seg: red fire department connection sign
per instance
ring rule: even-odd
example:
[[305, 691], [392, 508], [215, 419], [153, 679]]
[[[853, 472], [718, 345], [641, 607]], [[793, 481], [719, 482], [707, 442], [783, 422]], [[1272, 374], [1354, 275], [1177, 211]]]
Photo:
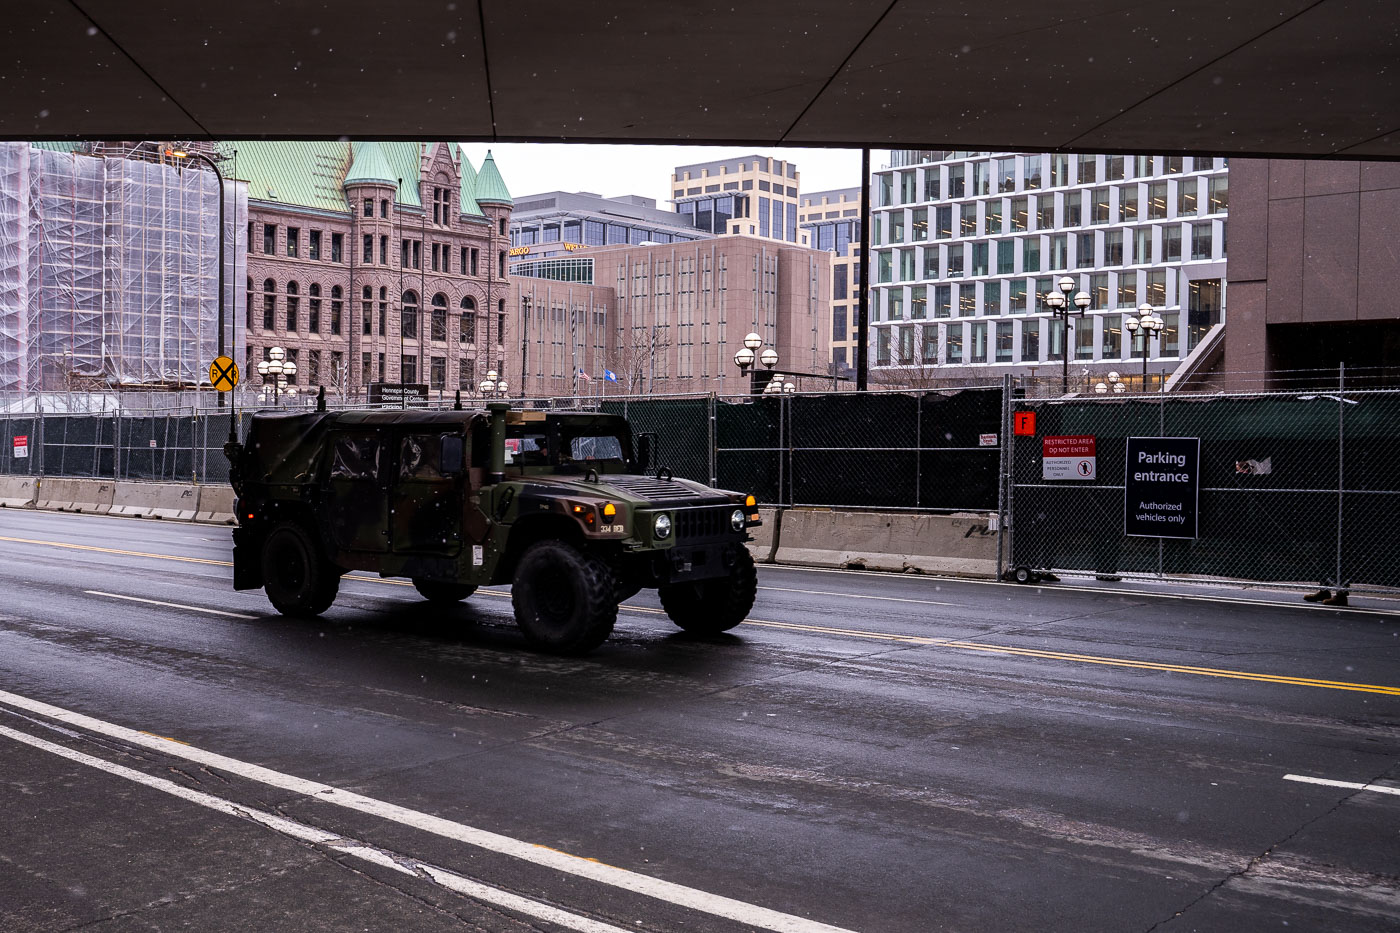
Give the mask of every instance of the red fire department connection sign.
[[1096, 441], [1093, 435], [1081, 436], [1048, 436], [1043, 439], [1043, 479], [1048, 480], [1096, 480]]

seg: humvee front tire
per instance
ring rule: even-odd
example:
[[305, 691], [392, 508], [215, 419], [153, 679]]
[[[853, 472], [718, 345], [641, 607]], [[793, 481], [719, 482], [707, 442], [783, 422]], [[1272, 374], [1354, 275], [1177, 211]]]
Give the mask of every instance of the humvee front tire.
[[420, 578], [413, 578], [412, 582], [416, 590], [427, 600], [432, 603], [445, 605], [459, 602], [471, 596], [478, 589], [476, 585], [447, 582], [433, 581]]
[[541, 650], [556, 654], [575, 655], [586, 653], [601, 644], [612, 631], [618, 613], [613, 574], [604, 561], [586, 556], [570, 545], [559, 541], [540, 541], [530, 546], [517, 563], [512, 586], [512, 600], [517, 623], [530, 643]]
[[674, 623], [687, 632], [705, 635], [717, 634], [733, 628], [744, 620], [754, 604], [757, 588], [757, 576], [753, 558], [747, 547], [741, 545], [732, 568], [726, 576], [702, 581], [668, 584], [659, 588], [658, 594], [663, 607]]
[[288, 523], [275, 527], [265, 540], [261, 555], [262, 571], [265, 593], [278, 612], [285, 615], [307, 617], [320, 615], [332, 605], [338, 592], [339, 574], [336, 568], [323, 558], [317, 546], [300, 524]]

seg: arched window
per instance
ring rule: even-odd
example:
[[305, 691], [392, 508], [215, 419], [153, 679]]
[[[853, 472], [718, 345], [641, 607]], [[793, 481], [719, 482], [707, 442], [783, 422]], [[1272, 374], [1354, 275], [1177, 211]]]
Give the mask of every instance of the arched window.
[[444, 293], [438, 293], [433, 296], [430, 323], [430, 340], [446, 342], [447, 318], [447, 299]]
[[476, 302], [472, 296], [464, 296], [460, 302], [462, 311], [460, 324], [459, 343], [474, 344], [476, 340]]
[[273, 279], [269, 278], [263, 282], [263, 331], [272, 332], [275, 328], [276, 283]]
[[342, 334], [343, 304], [343, 289], [338, 285], [334, 285], [331, 291], [331, 335], [338, 335]]
[[321, 286], [317, 283], [311, 283], [308, 287], [308, 331], [312, 333], [319, 333], [321, 328]]
[[286, 329], [288, 333], [294, 333], [298, 330], [299, 302], [299, 284], [295, 281], [288, 281], [286, 288]]
[[418, 296], [416, 292], [411, 290], [403, 292], [401, 304], [402, 311], [401, 324], [401, 334], [404, 339], [417, 339], [418, 333], [418, 315], [419, 311]]

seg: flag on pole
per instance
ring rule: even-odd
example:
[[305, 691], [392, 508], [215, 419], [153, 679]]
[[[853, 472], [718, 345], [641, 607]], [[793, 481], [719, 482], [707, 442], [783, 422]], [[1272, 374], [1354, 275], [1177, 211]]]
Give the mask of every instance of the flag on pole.
[[606, 381], [617, 382], [616, 374], [612, 371], [604, 368], [603, 373], [604, 378]]
[[578, 375], [580, 379], [587, 380], [591, 380], [591, 378], [587, 372], [582, 369], [578, 369]]

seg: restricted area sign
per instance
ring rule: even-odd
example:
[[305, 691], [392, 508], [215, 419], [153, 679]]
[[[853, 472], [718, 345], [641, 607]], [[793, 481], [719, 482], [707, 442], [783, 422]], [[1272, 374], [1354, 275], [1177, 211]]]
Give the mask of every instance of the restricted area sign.
[[1043, 478], [1047, 480], [1096, 480], [1096, 438], [1092, 435], [1078, 436], [1048, 436], [1043, 439]]
[[1127, 441], [1125, 476], [1125, 535], [1193, 539], [1198, 536], [1198, 519], [1200, 438], [1172, 437], [1137, 438], [1131, 436]]
[[231, 358], [226, 356], [219, 356], [212, 363], [209, 370], [211, 383], [216, 390], [222, 392], [230, 391], [239, 383], [239, 371], [237, 366]]
[[13, 438], [13, 455], [15, 459], [24, 458], [28, 458], [29, 454], [28, 439], [28, 435], [15, 435]]

